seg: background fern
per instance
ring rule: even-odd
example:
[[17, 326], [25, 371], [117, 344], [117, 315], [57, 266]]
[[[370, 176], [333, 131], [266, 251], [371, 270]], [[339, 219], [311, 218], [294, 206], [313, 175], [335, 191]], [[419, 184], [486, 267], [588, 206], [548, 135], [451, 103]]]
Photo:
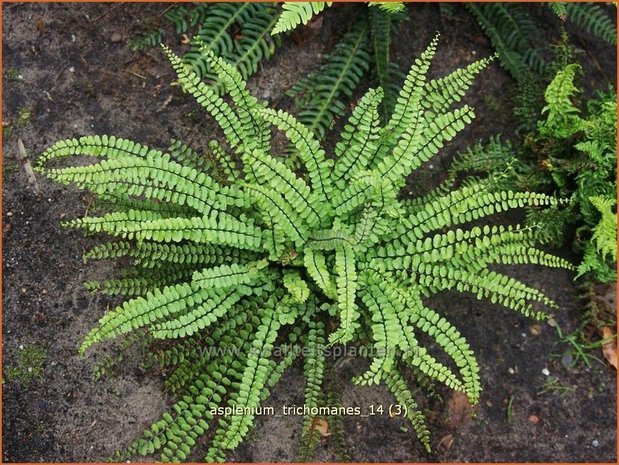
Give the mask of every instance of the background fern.
[[[558, 72], [545, 91], [546, 105], [540, 109], [535, 131], [527, 135], [522, 146], [495, 138], [484, 144], [478, 143], [459, 156], [452, 166], [449, 176], [441, 188], [446, 191], [463, 173], [484, 176], [494, 172], [495, 188], [538, 190], [561, 195], [572, 200], [569, 209], [531, 209], [526, 213], [529, 225], [536, 225], [540, 239], [552, 242], [558, 245], [569, 239], [584, 258], [577, 274], [603, 283], [616, 280], [614, 269], [616, 247], [608, 248], [616, 234], [609, 226], [614, 223], [608, 215], [615, 215], [615, 206], [607, 200], [614, 199], [616, 187], [616, 93], [612, 88], [603, 93], [599, 92], [586, 103], [586, 109], [576, 107], [573, 101], [580, 92], [576, 82], [580, 67], [571, 63]], [[606, 247], [597, 242], [598, 237]], [[594, 231], [599, 231], [595, 238]]]
[[[176, 5], [166, 10], [163, 16], [174, 28], [176, 35], [191, 34], [187, 39], [190, 43], [190, 49], [184, 54], [183, 59], [200, 77], [216, 84], [216, 88], [222, 93], [223, 88], [218, 81], [217, 75], [210, 67], [201, 50], [203, 45], [209, 48], [235, 66], [245, 79], [256, 72], [261, 62], [270, 58], [282, 41], [273, 31], [280, 9], [276, 3], [261, 3], [239, 2], [237, 3], [196, 3], [188, 6]], [[131, 40], [130, 47], [138, 49], [156, 45], [165, 41], [165, 29], [159, 25], [153, 29]]]

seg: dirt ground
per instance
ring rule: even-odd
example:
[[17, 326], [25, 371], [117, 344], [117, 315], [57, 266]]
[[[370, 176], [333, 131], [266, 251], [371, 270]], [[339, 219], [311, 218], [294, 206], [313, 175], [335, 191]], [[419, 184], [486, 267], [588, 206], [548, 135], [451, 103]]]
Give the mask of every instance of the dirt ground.
[[[3, 196], [3, 462], [77, 462], [104, 461], [135, 438], [173, 402], [162, 391], [162, 379], [142, 366], [138, 357], [128, 358], [115, 376], [94, 379], [93, 369], [112, 347], [101, 345], [82, 358], [77, 355], [78, 343], [114, 301], [86, 293], [81, 282], [113, 272], [113, 263], [82, 263], [81, 255], [97, 241], [59, 226], [61, 219], [84, 215], [88, 199], [80, 192], [37, 178], [41, 193], [36, 195], [17, 156], [17, 140], [22, 139], [32, 161], [56, 140], [87, 134], [114, 134], [164, 149], [172, 136], [200, 148], [214, 132], [213, 124], [190, 115], [194, 105], [170, 84], [174, 76], [158, 48], [133, 53], [125, 46], [143, 22], [162, 13], [169, 6], [161, 4], [3, 4], [3, 121], [11, 127], [4, 132], [2, 168]], [[467, 338], [478, 356], [484, 390], [472, 421], [448, 418], [448, 403], [426, 402], [434, 452], [427, 455], [400, 419], [346, 417], [344, 423], [351, 459], [361, 462], [494, 461], [616, 462], [616, 370], [600, 360], [592, 359], [590, 368], [580, 361], [571, 368], [562, 363], [571, 348], [548, 323], [538, 324], [515, 313], [464, 294], [436, 295], [429, 304], [447, 314]], [[438, 30], [442, 37], [433, 72], [438, 75], [493, 52], [471, 17], [462, 14], [457, 22], [445, 24], [434, 5], [420, 4], [410, 7], [410, 20], [403, 26], [395, 43], [395, 58], [405, 69]], [[253, 91], [276, 107], [291, 109], [291, 100], [283, 92], [316, 65], [316, 57], [329, 50], [342, 32], [348, 5], [327, 12], [319, 35], [301, 47], [289, 40], [249, 83]], [[469, 99], [479, 114], [473, 125], [458, 137], [460, 146], [489, 135], [513, 131], [508, 120], [510, 79], [496, 63], [481, 75]], [[295, 461], [300, 435], [300, 417], [262, 417], [248, 440], [228, 458], [235, 461]], [[547, 293], [561, 305], [554, 318], [565, 335], [575, 330], [583, 310], [571, 272], [537, 267], [513, 267], [513, 275]], [[394, 403], [384, 387], [353, 387], [347, 380], [359, 371], [359, 360], [341, 359], [335, 374], [343, 405], [365, 407]], [[577, 39], [598, 64], [591, 67], [590, 85], [601, 85], [616, 72], [615, 50], [595, 40]], [[266, 405], [301, 404], [303, 397], [302, 367], [295, 365], [274, 390]], [[452, 144], [424, 175], [434, 182], [455, 152]], [[328, 436], [318, 445], [317, 460], [337, 460], [335, 442]], [[203, 443], [192, 458], [200, 461], [206, 449]], [[34, 352], [42, 354], [35, 362], [23, 354]], [[559, 254], [574, 259], [567, 248]], [[590, 353], [603, 360], [599, 350]]]

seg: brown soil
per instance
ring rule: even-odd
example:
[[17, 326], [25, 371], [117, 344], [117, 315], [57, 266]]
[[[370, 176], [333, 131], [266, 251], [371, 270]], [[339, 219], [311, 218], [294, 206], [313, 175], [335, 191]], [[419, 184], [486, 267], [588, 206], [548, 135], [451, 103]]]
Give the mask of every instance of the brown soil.
[[[39, 178], [41, 193], [36, 196], [17, 157], [17, 139], [22, 139], [32, 161], [55, 140], [86, 134], [113, 134], [164, 148], [172, 136], [199, 147], [215, 129], [210, 121], [198, 121], [190, 113], [194, 106], [178, 89], [169, 85], [174, 76], [158, 48], [133, 53], [125, 46], [143, 22], [164, 12], [166, 4], [3, 4], [3, 121], [12, 125], [11, 135], [3, 138], [3, 369], [18, 366], [20, 348], [36, 344], [48, 350], [42, 376], [31, 381], [7, 380], [3, 387], [3, 460], [10, 462], [76, 462], [103, 461], [135, 438], [170, 405], [172, 399], [162, 393], [162, 379], [142, 366], [136, 352], [125, 360], [115, 376], [94, 380], [93, 369], [112, 346], [99, 346], [82, 359], [76, 353], [79, 342], [113, 301], [88, 294], [81, 286], [81, 282], [111, 273], [111, 263], [82, 264], [81, 255], [97, 240], [59, 227], [60, 219], [84, 215], [89, 199], [80, 192]], [[440, 294], [429, 303], [444, 312], [459, 327], [477, 353], [484, 389], [473, 419], [467, 422], [459, 401], [424, 403], [432, 433], [433, 454], [426, 454], [402, 421], [384, 416], [344, 418], [344, 428], [353, 461], [547, 461], [616, 462], [616, 371], [605, 363], [592, 359], [590, 368], [581, 362], [567, 369], [560, 359], [571, 347], [559, 339], [556, 329], [527, 319], [514, 312], [462, 294]], [[463, 13], [456, 22], [444, 22], [435, 5], [411, 5], [410, 20], [402, 26], [395, 48], [396, 59], [405, 69], [439, 29], [443, 33], [434, 71], [438, 75], [493, 51], [471, 18]], [[288, 41], [250, 82], [251, 88], [275, 107], [288, 109], [292, 104], [283, 92], [318, 63], [317, 55], [328, 51], [343, 29], [349, 5], [327, 12], [320, 34], [301, 46]], [[424, 174], [425, 182], [434, 183], [454, 153], [454, 148], [493, 134], [513, 132], [509, 122], [511, 80], [495, 62], [481, 77], [470, 96], [479, 116]], [[300, 417], [262, 417], [248, 440], [229, 459], [237, 461], [295, 461], [301, 428]], [[573, 277], [569, 271], [534, 267], [513, 267], [513, 275], [549, 294], [561, 306], [554, 318], [565, 335], [576, 329], [582, 314]], [[383, 387], [353, 387], [348, 380], [360, 370], [358, 359], [340, 359], [336, 365], [336, 383], [344, 406], [388, 406], [394, 402]], [[603, 85], [606, 76], [614, 76], [616, 61], [614, 50], [599, 41], [579, 38], [589, 57], [595, 56], [599, 67], [591, 66], [589, 86]], [[302, 367], [295, 365], [273, 391], [266, 405], [301, 404], [303, 396]], [[328, 435], [319, 444], [317, 460], [337, 460], [335, 441]], [[546, 369], [563, 389], [543, 392], [550, 377], [544, 374]], [[192, 458], [200, 461], [206, 449], [203, 443]], [[112, 42], [113, 35], [120, 34], [121, 41]], [[574, 259], [567, 249], [560, 254]], [[599, 349], [590, 354], [602, 358]]]

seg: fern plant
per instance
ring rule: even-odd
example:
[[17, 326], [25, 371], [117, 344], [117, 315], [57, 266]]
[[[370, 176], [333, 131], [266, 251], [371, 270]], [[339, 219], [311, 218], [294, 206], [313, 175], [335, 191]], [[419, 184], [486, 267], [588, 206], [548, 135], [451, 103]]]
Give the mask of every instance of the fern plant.
[[615, 90], [611, 89], [606, 93], [600, 93], [588, 102], [588, 114], [585, 119], [580, 115], [581, 111], [572, 101], [579, 90], [574, 82], [576, 74], [580, 69], [579, 65], [572, 64], [559, 71], [546, 89], [545, 98], [547, 104], [542, 111], [545, 117], [538, 122], [539, 135], [538, 143], [546, 145], [547, 156], [546, 165], [555, 183], [564, 194], [572, 193], [580, 225], [577, 231], [576, 246], [585, 252], [583, 261], [578, 269], [578, 276], [588, 274], [598, 281], [607, 282], [616, 280], [615, 268], [617, 252], [616, 212], [614, 210], [617, 188], [616, 175], [617, 99]]
[[[281, 42], [280, 37], [275, 34], [273, 30], [278, 19], [280, 7], [274, 3], [237, 2], [205, 3], [198, 3], [191, 5], [176, 5], [166, 10], [163, 17], [172, 24], [177, 35], [192, 33], [186, 40], [190, 43], [190, 48], [183, 56], [182, 60], [189, 65], [202, 78], [214, 84], [220, 93], [224, 90], [217, 76], [201, 52], [202, 47], [206, 46], [237, 68], [245, 80], [254, 74], [262, 62], [272, 56]], [[129, 43], [132, 49], [140, 49], [156, 45], [163, 42], [165, 31], [162, 26], [158, 26], [138, 36]]]
[[[549, 28], [549, 21], [543, 22], [535, 19], [530, 8], [515, 3], [492, 2], [488, 3], [465, 3], [466, 7], [472, 14], [499, 54], [501, 63], [516, 81], [529, 80], [531, 73], [539, 75], [547, 70], [549, 65], [547, 58], [551, 48], [543, 45], [541, 31]], [[554, 27], [550, 22], [550, 27], [559, 31], [564, 30], [562, 22], [569, 21], [612, 45], [616, 45], [617, 30], [607, 13], [598, 5], [582, 2], [553, 2], [545, 4], [556, 14]]]
[[[568, 64], [557, 72], [544, 93], [545, 106], [539, 110], [533, 130], [525, 136], [523, 141], [514, 143], [496, 138], [483, 143], [477, 143], [457, 158], [441, 188], [444, 192], [449, 190], [458, 177], [474, 174], [494, 178], [495, 189], [533, 190], [558, 194], [572, 200], [566, 209], [551, 208], [543, 210], [532, 208], [527, 209], [527, 224], [537, 227], [539, 238], [559, 245], [569, 240], [583, 256], [576, 276], [600, 282], [611, 282], [616, 280], [615, 266], [616, 262], [616, 138], [617, 112], [616, 93], [611, 87], [607, 92], [599, 92], [580, 108], [573, 103], [581, 91], [575, 81], [582, 68], [576, 64]], [[575, 235], [569, 231], [575, 227]]]
[[[417, 404], [412, 385], [433, 380], [465, 393], [474, 404], [481, 396], [480, 368], [467, 341], [440, 311], [427, 307], [426, 298], [443, 290], [467, 292], [536, 318], [546, 317], [540, 306], [555, 308], [555, 303], [541, 292], [493, 268], [495, 264], [529, 263], [570, 268], [570, 264], [535, 247], [534, 230], [516, 225], [484, 225], [484, 219], [492, 214], [530, 205], [551, 206], [563, 202], [546, 194], [494, 190], [483, 179], [414, 201], [400, 201], [399, 194], [409, 177], [474, 119], [474, 109], [459, 101], [490, 59], [484, 59], [439, 79], [426, 77], [438, 43], [438, 36], [412, 65], [397, 98], [393, 114], [384, 124], [378, 119], [383, 89], [369, 89], [354, 109], [330, 157], [321, 146], [314, 134], [291, 114], [266, 107], [248, 92], [241, 72], [206, 47], [202, 53], [223, 84], [229, 98], [225, 101], [171, 50], [164, 48], [184, 90], [220, 124], [226, 144], [211, 142], [208, 157], [176, 141], [164, 152], [114, 136], [88, 136], [56, 142], [42, 154], [37, 169], [57, 182], [91, 190], [100, 200], [100, 214], [69, 220], [64, 225], [113, 238], [87, 252], [85, 259], [129, 259], [136, 274], [100, 284], [105, 291], [134, 296], [103, 316], [79, 347], [82, 354], [95, 344], [136, 333], [153, 346], [160, 363], [170, 369], [165, 385], [179, 396], [177, 402], [118, 458], [158, 453], [163, 461], [186, 460], [205, 433], [213, 430], [205, 460], [220, 461], [246, 437], [257, 415], [257, 408], [301, 351], [275, 354], [276, 344], [290, 343], [303, 348], [306, 406], [324, 407], [325, 344], [367, 344], [373, 349], [367, 369], [352, 380], [361, 385], [384, 383], [403, 406], [421, 443], [430, 451], [429, 433]], [[270, 143], [273, 126], [284, 133], [304, 161], [304, 172], [292, 172], [272, 150]], [[94, 163], [67, 166], [59, 162], [73, 156], [88, 156]], [[312, 437], [316, 417], [305, 418], [303, 438]], [[426, 341], [434, 341], [445, 353], [434, 353]]]

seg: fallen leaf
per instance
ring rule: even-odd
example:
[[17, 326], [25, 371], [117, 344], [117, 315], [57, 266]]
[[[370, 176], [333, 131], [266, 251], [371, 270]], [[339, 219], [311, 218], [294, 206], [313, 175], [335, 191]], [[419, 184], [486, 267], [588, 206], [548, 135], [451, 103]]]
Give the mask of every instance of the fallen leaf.
[[616, 338], [611, 329], [605, 326], [602, 330], [602, 334], [603, 340], [609, 340], [602, 347], [602, 351], [604, 356], [611, 365], [617, 369], [617, 345]]
[[540, 325], [536, 324], [531, 326], [530, 326], [529, 330], [532, 335], [536, 336], [540, 335], [542, 330]]
[[438, 450], [443, 453], [447, 452], [450, 448], [452, 445], [454, 441], [454, 439], [453, 435], [449, 434], [449, 435], [443, 437], [440, 441], [438, 445]]
[[329, 431], [329, 425], [327, 421], [323, 419], [315, 417], [312, 423], [311, 429], [318, 432], [322, 438], [323, 437], [330, 436], [331, 434]]
[[35, 22], [35, 26], [38, 31], [41, 32], [45, 30], [46, 26], [45, 22], [42, 18], [38, 18]]
[[470, 402], [467, 395], [459, 391], [455, 391], [448, 400], [446, 405], [447, 407], [446, 415], [443, 423], [448, 428], [456, 429], [469, 423], [472, 417], [473, 407]]

